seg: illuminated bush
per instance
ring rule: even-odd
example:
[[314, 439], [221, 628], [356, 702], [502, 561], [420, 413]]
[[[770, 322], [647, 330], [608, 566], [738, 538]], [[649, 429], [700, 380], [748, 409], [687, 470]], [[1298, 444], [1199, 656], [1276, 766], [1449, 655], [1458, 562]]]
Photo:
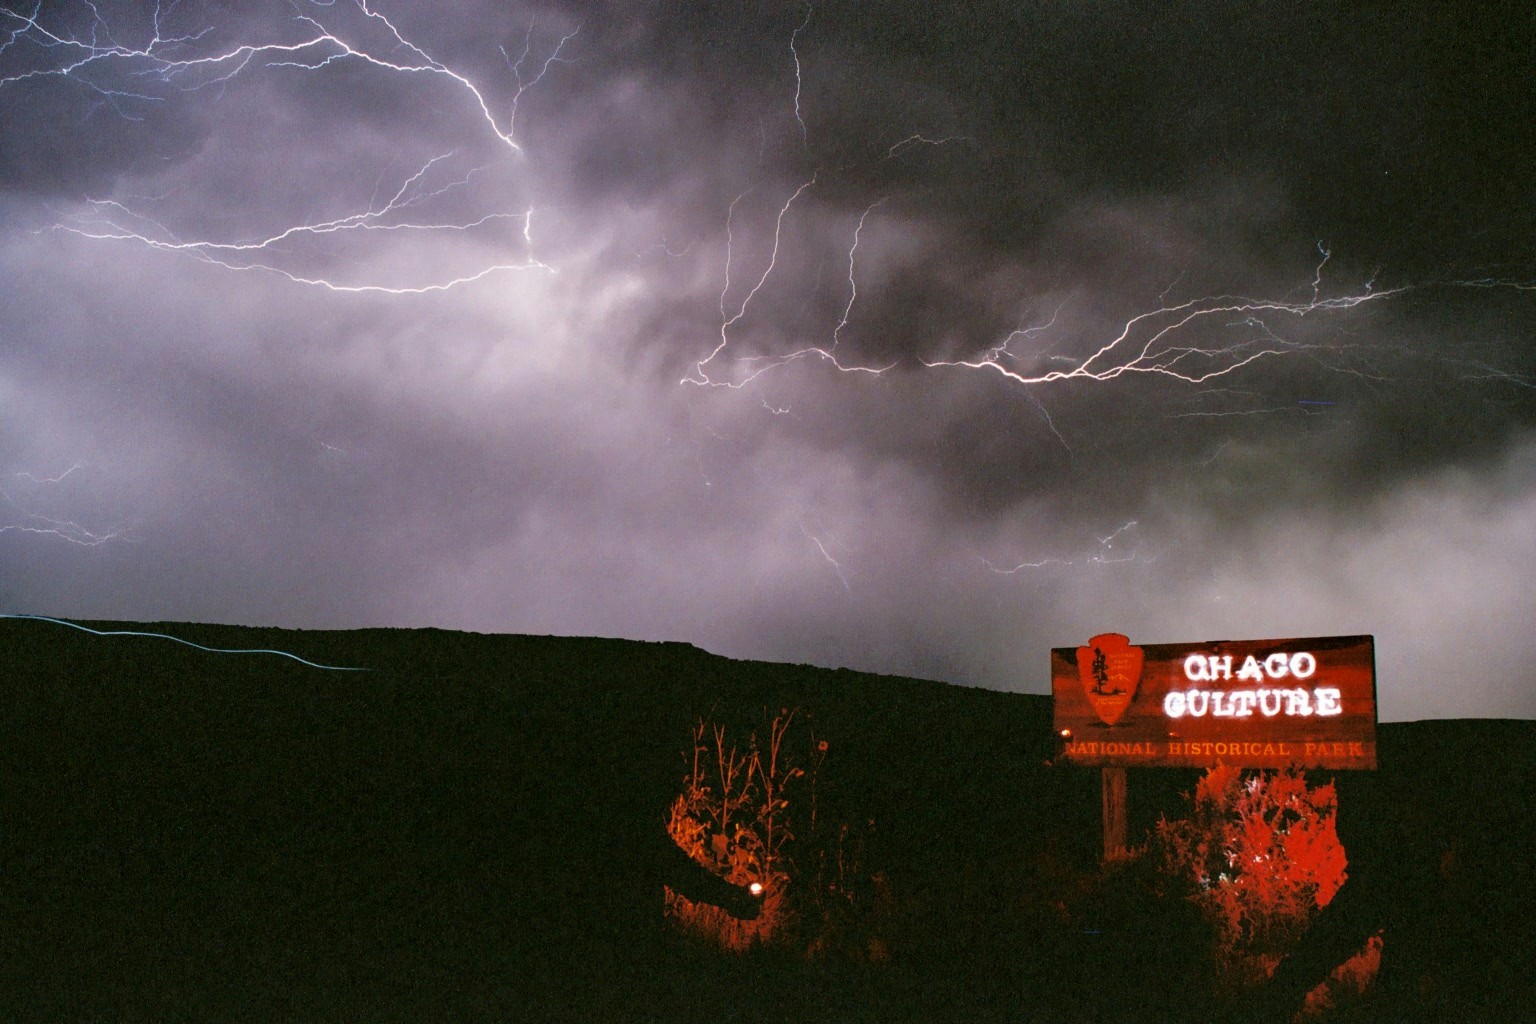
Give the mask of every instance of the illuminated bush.
[[1209, 770], [1196, 787], [1190, 817], [1177, 821], [1160, 820], [1154, 844], [1162, 872], [1175, 891], [1193, 901], [1212, 927], [1218, 984], [1231, 992], [1266, 980], [1305, 930], [1315, 913], [1329, 902], [1346, 879], [1346, 855], [1335, 830], [1336, 794], [1332, 784], [1311, 788], [1298, 770], [1244, 774], [1236, 768], [1220, 767]]
[[[828, 744], [808, 729], [791, 730], [799, 713], [785, 709], [765, 726], [766, 744], [751, 733], [744, 748], [728, 741], [725, 728], [702, 719], [697, 724], [681, 791], [672, 804], [668, 832], [694, 860], [736, 885], [762, 884], [766, 893], [757, 919], [742, 921], [709, 904], [697, 904], [668, 889], [665, 912], [684, 930], [734, 953], [769, 943], [816, 957], [839, 955], [872, 960], [886, 959], [885, 945], [875, 934], [876, 919], [890, 903], [885, 877], [865, 871], [866, 842], [874, 822], [858, 829], [818, 813], [818, 778], [828, 755]], [[806, 752], [792, 757], [790, 746]]]

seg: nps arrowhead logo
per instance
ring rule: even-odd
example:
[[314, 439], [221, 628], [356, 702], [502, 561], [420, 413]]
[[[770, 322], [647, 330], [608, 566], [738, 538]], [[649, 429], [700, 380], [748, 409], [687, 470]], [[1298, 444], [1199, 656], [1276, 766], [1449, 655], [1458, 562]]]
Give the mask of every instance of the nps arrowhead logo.
[[1111, 633], [1094, 636], [1087, 645], [1076, 649], [1076, 660], [1086, 695], [1099, 718], [1107, 725], [1114, 725], [1123, 715], [1131, 703], [1140, 680], [1143, 664], [1143, 649], [1129, 645], [1127, 636]]

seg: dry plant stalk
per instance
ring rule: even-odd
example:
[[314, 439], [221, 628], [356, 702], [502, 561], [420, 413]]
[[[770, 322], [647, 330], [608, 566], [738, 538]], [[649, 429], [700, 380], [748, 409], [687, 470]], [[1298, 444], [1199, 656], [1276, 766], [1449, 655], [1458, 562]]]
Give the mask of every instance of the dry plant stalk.
[[884, 944], [872, 933], [873, 907], [888, 911], [891, 900], [883, 876], [863, 877], [864, 830], [829, 822], [818, 814], [818, 773], [826, 758], [827, 744], [810, 733], [809, 773], [789, 753], [791, 731], [799, 712], [781, 708], [760, 733], [752, 733], [744, 751], [727, 742], [725, 728], [700, 719], [693, 731], [689, 768], [671, 811], [668, 829], [674, 840], [699, 863], [734, 884], [760, 883], [766, 892], [758, 919], [740, 921], [716, 907], [692, 902], [668, 890], [666, 912], [686, 931], [736, 953], [767, 942], [800, 949], [808, 956], [850, 955], [859, 959], [882, 960], [887, 956]]
[[788, 804], [782, 793], [786, 782], [804, 772], [787, 765], [781, 748], [794, 713], [784, 711], [770, 723], [768, 750], [761, 749], [754, 732], [745, 752], [726, 742], [725, 728], [700, 719], [694, 731], [690, 772], [683, 779], [683, 790], [672, 804], [668, 833], [694, 860], [736, 885], [762, 884], [764, 892], [759, 916], [753, 920], [738, 920], [716, 906], [695, 903], [669, 889], [666, 894], [666, 912], [687, 931], [706, 938], [733, 952], [742, 952], [782, 934], [791, 917], [786, 897], [788, 880], [782, 846], [794, 837], [783, 819]]

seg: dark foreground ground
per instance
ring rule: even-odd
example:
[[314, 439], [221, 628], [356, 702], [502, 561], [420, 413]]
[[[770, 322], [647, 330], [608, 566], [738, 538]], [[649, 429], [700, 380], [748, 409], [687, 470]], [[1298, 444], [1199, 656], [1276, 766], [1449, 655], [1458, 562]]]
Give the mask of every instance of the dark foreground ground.
[[[392, 630], [305, 632], [178, 624], [89, 624], [168, 633], [212, 647], [281, 649], [327, 665], [367, 666], [372, 672], [324, 672], [275, 655], [211, 654], [149, 637], [98, 637], [50, 622], [0, 619], [0, 1021], [133, 1021], [948, 1020], [1091, 1021], [1208, 1020], [1239, 1007], [1209, 997], [1203, 946], [1179, 908], [1144, 901], [1099, 870], [1098, 773], [1054, 766], [1049, 699], [815, 668], [727, 661], [685, 645]], [[890, 894], [871, 929], [886, 953], [882, 963], [840, 954], [814, 962], [784, 950], [724, 957], [666, 933], [637, 853], [678, 790], [693, 721], [707, 714], [741, 734], [784, 706], [829, 745], [818, 778], [820, 815], [857, 826], [861, 875], [883, 874]], [[1397, 949], [1426, 991], [1420, 1020], [1536, 1021], [1532, 869], [1536, 723], [1469, 720], [1382, 725], [1371, 849], [1350, 850], [1352, 862], [1389, 865], [1418, 851], [1446, 850], [1436, 881], [1403, 875]], [[1131, 836], [1180, 811], [1193, 772], [1131, 773]]]

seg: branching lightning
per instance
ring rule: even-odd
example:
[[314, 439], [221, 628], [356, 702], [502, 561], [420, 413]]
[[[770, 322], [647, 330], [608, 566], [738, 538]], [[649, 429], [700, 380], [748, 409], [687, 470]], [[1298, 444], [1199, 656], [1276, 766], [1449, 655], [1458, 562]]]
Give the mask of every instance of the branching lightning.
[[778, 259], [784, 219], [797, 199], [816, 182], [815, 174], [793, 192], [780, 209], [776, 218], [772, 249], [766, 268], [733, 314], [726, 313], [726, 295], [729, 291], [734, 237], [731, 226], [736, 205], [749, 193], [742, 193], [733, 201], [727, 213], [725, 278], [720, 298], [721, 325], [719, 342], [711, 353], [695, 365], [691, 373], [683, 378], [681, 383], [705, 386], [720, 386], [739, 389], [771, 370], [808, 356], [817, 356], [841, 371], [879, 374], [892, 367], [874, 368], [843, 365], [832, 350], [836, 346], [838, 334], [847, 323], [856, 299], [856, 285], [853, 274], [859, 232], [870, 212], [883, 203], [883, 199], [870, 206], [861, 217], [848, 254], [850, 297], [841, 322], [833, 331], [832, 344], [828, 347], [808, 347], [782, 356], [766, 357], [743, 357], [737, 362], [748, 371], [739, 381], [713, 380], [706, 369], [730, 344], [729, 330], [746, 315], [749, 304], [772, 274]]
[[55, 484], [61, 482], [66, 478], [83, 467], [84, 463], [76, 462], [56, 477], [40, 477], [25, 471], [18, 471], [13, 475], [35, 483]]
[[[1119, 331], [1084, 358], [1051, 353], [1042, 359], [1068, 365], [1031, 373], [1023, 364], [1043, 361], [1039, 354], [1026, 359], [1011, 348], [1017, 340], [1037, 337], [1056, 323], [1056, 315], [1048, 324], [1015, 330], [974, 358], [914, 360], [922, 369], [992, 372], [1017, 385], [1042, 386], [1071, 381], [1106, 383], [1126, 375], [1151, 375], [1194, 386], [1224, 378], [1264, 360], [1310, 353], [1315, 357], [1340, 350], [1341, 346], [1285, 339], [1271, 324], [1277, 320], [1296, 321], [1349, 311], [1368, 303], [1381, 303], [1429, 288], [1504, 288], [1526, 290], [1534, 286], [1520, 281], [1456, 280], [1365, 289], [1357, 293], [1328, 297], [1321, 294], [1323, 268], [1332, 254], [1324, 247], [1312, 281], [1312, 298], [1301, 300], [1253, 298], [1228, 294], [1191, 299], [1138, 313], [1125, 321]], [[722, 323], [720, 340], [683, 383], [740, 389], [769, 371], [814, 356], [840, 371], [882, 375], [899, 364], [876, 367], [844, 365], [834, 353], [858, 296], [852, 269], [864, 223], [882, 200], [863, 211], [848, 252], [850, 296], [828, 346], [805, 346], [779, 355], [738, 357], [734, 374], [712, 376], [710, 365], [726, 362], [730, 328], [746, 314], [745, 303]], [[1233, 341], [1210, 341], [1211, 328], [1242, 331], [1243, 336]], [[781, 209], [773, 241], [776, 261], [783, 218], [805, 185]], [[773, 270], [773, 259], [751, 292], [760, 290]], [[1373, 379], [1381, 379], [1363, 371], [1334, 367], [1337, 371]], [[1510, 374], [1512, 382], [1532, 386], [1527, 379]]]
[[471, 96], [487, 126], [500, 141], [514, 151], [522, 152], [510, 129], [501, 129], [482, 92], [469, 79], [447, 67], [401, 36], [391, 20], [369, 8], [368, 0], [353, 0], [365, 18], [381, 23], [407, 59], [384, 58], [342, 39], [309, 14], [295, 14], [294, 21], [313, 30], [313, 34], [297, 42], [242, 43], [217, 53], [194, 57], [178, 57], [181, 48], [201, 40], [212, 29], [171, 37], [161, 35], [162, 5], [155, 6], [150, 40], [138, 49], [117, 44], [100, 45], [93, 36], [89, 42], [46, 27], [41, 21], [41, 1], [28, 16], [0, 9], [0, 15], [12, 21], [11, 34], [0, 53], [24, 39], [43, 49], [59, 49], [78, 56], [51, 67], [33, 69], [0, 79], [0, 87], [37, 77], [56, 76], [70, 79], [107, 97], [158, 102], [161, 97], [111, 89], [92, 78], [98, 67], [109, 76], [124, 64], [131, 76], [186, 91], [228, 82], [253, 65], [315, 70], [350, 57], [391, 72], [438, 75], [450, 79]]
[[514, 136], [519, 102], [525, 92], [538, 84], [548, 72], [551, 66], [556, 63], [569, 63], [567, 59], [559, 57], [566, 43], [580, 32], [580, 26], [562, 37], [531, 80], [525, 82], [523, 78], [522, 64], [532, 53], [534, 24], [530, 24], [525, 40], [524, 49], [515, 63], [511, 60], [504, 47], [499, 49], [514, 76], [517, 86], [510, 104], [510, 112], [507, 119], [507, 137]]
[[1154, 562], [1156, 556], [1145, 558], [1141, 556], [1139, 543], [1123, 554], [1115, 550], [1115, 542], [1124, 534], [1136, 528], [1139, 524], [1133, 520], [1120, 526], [1105, 537], [1097, 538], [1099, 547], [1089, 555], [1071, 558], [1051, 557], [1035, 561], [1021, 562], [1009, 567], [1001, 566], [982, 556], [976, 556], [991, 572], [1000, 575], [1014, 575], [1026, 569], [1039, 569], [1061, 566], [1090, 565], [1109, 565], [1136, 562]]
[[[429, 174], [452, 153], [428, 160], [401, 185], [390, 200], [340, 218], [290, 225], [246, 240], [187, 239], [150, 216], [112, 199], [88, 200], [86, 212], [54, 227], [91, 240], [129, 243], [189, 256], [228, 270], [267, 273], [299, 284], [341, 293], [412, 295], [446, 291], [501, 273], [534, 270], [553, 272], [553, 268], [532, 256], [531, 209], [521, 213], [494, 211], [463, 219], [429, 219], [406, 213], [462, 189], [482, 167], [446, 184], [427, 186]], [[163, 102], [172, 92], [187, 93], [226, 83], [265, 68], [315, 72], [341, 61], [354, 61], [387, 74], [429, 76], [446, 81], [467, 99], [471, 110], [510, 158], [524, 155], [516, 134], [519, 106], [525, 95], [547, 77], [554, 65], [571, 61], [561, 54], [581, 28], [563, 34], [541, 61], [534, 56], [534, 24], [528, 28], [522, 53], [515, 61], [501, 49], [516, 84], [504, 115], [498, 119], [483, 89], [403, 36], [394, 23], [364, 0], [351, 0], [363, 21], [349, 33], [327, 27], [316, 14], [296, 13], [291, 20], [303, 36], [296, 40], [254, 40], [199, 54], [195, 50], [211, 29], [172, 35], [165, 32], [161, 21], [171, 12], [155, 5], [147, 42], [135, 47], [115, 41], [94, 7], [91, 31], [85, 39], [44, 22], [41, 2], [28, 14], [0, 10], [0, 28], [6, 32], [0, 53], [30, 45], [29, 55], [53, 60], [0, 78], [0, 89], [44, 76], [67, 79], [97, 93], [128, 121], [137, 118], [132, 105]], [[337, 280], [329, 274], [295, 265], [284, 243], [361, 232], [467, 233], [503, 221], [522, 221], [522, 259], [497, 260], [442, 279], [401, 285]], [[361, 41], [367, 27], [383, 29], [384, 40]], [[132, 90], [115, 86], [119, 79], [140, 83]]]
[[[164, 22], [174, 10], [155, 7], [142, 42], [122, 44], [93, 6], [90, 31], [84, 37], [46, 21], [40, 2], [27, 13], [0, 10], [0, 53], [25, 51], [32, 64], [0, 78], [0, 90], [40, 77], [59, 77], [89, 88], [129, 119], [135, 104], [162, 102], [172, 91], [193, 92], [267, 68], [315, 72], [344, 60], [390, 75], [431, 77], [459, 92], [490, 137], [512, 157], [523, 155], [517, 120], [523, 99], [560, 65], [573, 62], [565, 52], [582, 27], [561, 33], [543, 53], [536, 53], [537, 23], [530, 23], [518, 56], [498, 47], [513, 82], [500, 116], [485, 89], [414, 42], [368, 0], [350, 0], [359, 22], [346, 31], [333, 26], [333, 4], [313, 6], [289, 19], [297, 37], [239, 40], [220, 48], [205, 45], [212, 28], [170, 32]], [[233, 271], [267, 273], [294, 283], [340, 293], [415, 295], [446, 291], [509, 272], [555, 272], [551, 265], [533, 256], [532, 211], [495, 210], [457, 219], [421, 216], [427, 203], [463, 188], [476, 171], [447, 182], [431, 182], [451, 154], [439, 154], [408, 175], [388, 199], [340, 217], [293, 224], [239, 239], [183, 238], [173, 228], [114, 199], [91, 200], [83, 212], [55, 228], [97, 242], [128, 243], [191, 257]], [[1207, 383], [1269, 359], [1322, 350], [1320, 345], [1283, 339], [1277, 323], [1350, 310], [1365, 303], [1385, 302], [1427, 285], [1376, 286], [1374, 274], [1359, 293], [1333, 297], [1323, 295], [1323, 275], [1332, 251], [1321, 241], [1309, 299], [1271, 299], [1215, 294], [1136, 313], [1086, 357], [1050, 355], [1053, 367], [1032, 369], [1009, 346], [1036, 332], [1015, 332], [975, 357], [911, 357], [907, 369], [992, 372], [1017, 385], [1041, 386], [1070, 381], [1108, 382], [1129, 374], [1161, 376], [1187, 384]], [[729, 309], [736, 211], [748, 193], [739, 194], [725, 215], [726, 255], [718, 340], [681, 382], [736, 389], [791, 363], [811, 358], [843, 373], [884, 374], [900, 365], [866, 366], [846, 355], [844, 335], [859, 299], [856, 270], [862, 233], [888, 196], [863, 209], [848, 247], [848, 298], [825, 343], [791, 345], [784, 352], [731, 357], [732, 335], [780, 264], [784, 220], [818, 182], [819, 170], [793, 189], [778, 211], [768, 262], [740, 302]], [[283, 247], [297, 240], [398, 233], [443, 234], [477, 231], [520, 221], [519, 259], [497, 259], [436, 280], [399, 283], [343, 280], [297, 264]], [[803, 143], [809, 141], [803, 106], [802, 38], [815, 14], [809, 2], [787, 41], [794, 80], [793, 115]], [[910, 134], [884, 149], [885, 160], [913, 148], [973, 140], [967, 134]], [[1238, 341], [1211, 340], [1212, 327], [1236, 322], [1252, 330]], [[1451, 286], [1530, 288], [1530, 283], [1485, 280], [1446, 282]]]
[[[9, 510], [0, 521], [0, 534], [11, 532], [52, 537], [83, 547], [94, 547], [116, 540], [128, 541], [124, 527], [105, 530], [88, 528], [75, 520], [47, 514], [12, 494], [10, 490], [0, 487], [0, 509]], [[34, 484], [57, 485], [85, 466], [78, 462], [56, 476], [40, 476], [24, 471], [15, 472], [14, 476]]]
[[[1018, 341], [1043, 335], [1058, 322], [1016, 330], [975, 357], [910, 359], [907, 369], [989, 372], [1030, 389], [1074, 381], [1104, 384], [1130, 374], [1164, 378], [1186, 385], [1200, 385], [1236, 374], [1263, 361], [1306, 354], [1320, 361], [1348, 346], [1288, 338], [1282, 334], [1281, 325], [1345, 313], [1368, 303], [1385, 303], [1428, 288], [1492, 287], [1528, 290], [1536, 284], [1511, 280], [1448, 280], [1377, 288], [1377, 269], [1356, 293], [1324, 295], [1324, 275], [1333, 251], [1320, 240], [1308, 298], [1271, 298], [1218, 294], [1169, 303], [1166, 298], [1185, 276], [1183, 272], [1159, 294], [1157, 306], [1132, 315], [1084, 357], [1054, 353], [1023, 356], [1011, 347]], [[731, 356], [732, 330], [747, 314], [747, 306], [768, 281], [779, 259], [784, 220], [816, 177], [794, 191], [780, 210], [775, 223], [771, 258], [744, 301], [729, 313], [726, 307], [735, 243], [734, 218], [740, 195], [727, 212], [725, 284], [720, 301], [721, 324], [718, 341], [681, 381], [686, 384], [739, 389], [788, 364], [812, 358], [840, 372], [884, 375], [901, 363], [870, 367], [846, 358], [842, 346], [859, 295], [855, 267], [863, 230], [888, 195], [867, 207], [856, 221], [848, 251], [848, 298], [826, 345], [793, 345], [780, 354]], [[884, 159], [891, 160], [913, 146], [939, 146], [972, 138], [958, 133], [932, 137], [914, 133], [886, 148]], [[790, 49], [796, 80], [795, 118], [803, 134], [806, 129], [799, 108], [800, 56], [796, 43], [805, 21], [790, 34]], [[1363, 370], [1330, 365], [1331, 369], [1370, 380], [1380, 378]], [[1058, 439], [1067, 444], [1042, 405], [1034, 403]], [[1511, 374], [1511, 381], [1529, 387], [1534, 382]]]
[[[182, 253], [227, 270], [268, 272], [300, 284], [311, 285], [342, 293], [422, 294], [447, 290], [502, 271], [538, 269], [553, 273], [555, 269], [532, 256], [532, 208], [523, 213], [489, 213], [472, 220], [457, 222], [430, 222], [390, 219], [415, 205], [449, 192], [467, 179], [426, 192], [415, 191], [434, 164], [446, 158], [447, 154], [431, 159], [407, 179], [387, 202], [356, 214], [313, 223], [292, 225], [264, 238], [223, 242], [206, 240], [180, 241], [169, 229], [113, 200], [87, 200], [91, 218], [80, 217], [75, 224], [56, 224], [54, 229], [94, 240], [132, 241], [157, 250]], [[495, 221], [522, 222], [520, 234], [528, 254], [521, 262], [492, 264], [467, 275], [423, 285], [399, 286], [342, 284], [322, 277], [308, 277], [276, 265], [245, 258], [245, 254], [278, 254], [283, 243], [301, 236], [314, 237], [352, 232], [466, 232]], [[158, 229], [156, 235], [124, 228], [116, 218], [132, 218]]]

